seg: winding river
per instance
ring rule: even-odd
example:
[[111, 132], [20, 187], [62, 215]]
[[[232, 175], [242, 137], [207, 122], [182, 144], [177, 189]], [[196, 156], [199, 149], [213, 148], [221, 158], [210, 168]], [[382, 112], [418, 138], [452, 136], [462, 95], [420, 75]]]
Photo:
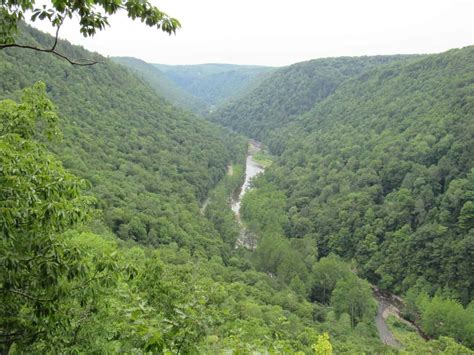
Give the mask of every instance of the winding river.
[[240, 235], [236, 243], [236, 248], [242, 246], [253, 250], [256, 246], [256, 238], [252, 233], [245, 229], [240, 218], [240, 208], [242, 199], [246, 192], [251, 189], [250, 184], [252, 178], [264, 171], [264, 167], [257, 163], [254, 159], [254, 155], [261, 150], [261, 143], [251, 140], [249, 143], [249, 148], [246, 161], [245, 180], [239, 191], [238, 189], [231, 200], [231, 207], [234, 212], [241, 227]]
[[[249, 148], [246, 161], [245, 180], [240, 189], [236, 190], [231, 199], [231, 208], [235, 214], [241, 228], [239, 237], [236, 242], [235, 248], [243, 247], [253, 251], [257, 245], [257, 238], [253, 233], [246, 229], [241, 220], [240, 215], [241, 202], [243, 197], [251, 188], [250, 183], [253, 178], [260, 173], [264, 172], [264, 167], [257, 163], [254, 159], [254, 155], [262, 149], [260, 143], [252, 140], [249, 143]], [[378, 302], [378, 311], [374, 321], [379, 334], [380, 339], [383, 343], [396, 349], [400, 349], [402, 345], [393, 335], [386, 323], [386, 319], [389, 314], [395, 314], [399, 319], [403, 319], [399, 316], [400, 311], [397, 307], [401, 304], [399, 299], [395, 299], [392, 295], [388, 296], [377, 290], [374, 295]]]

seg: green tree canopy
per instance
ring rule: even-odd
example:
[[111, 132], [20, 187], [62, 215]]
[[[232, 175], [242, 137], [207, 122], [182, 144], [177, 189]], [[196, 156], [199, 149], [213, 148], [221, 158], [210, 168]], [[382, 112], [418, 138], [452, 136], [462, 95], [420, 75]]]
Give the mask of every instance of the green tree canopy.
[[86, 185], [84, 181], [66, 172], [59, 161], [46, 151], [43, 145], [34, 140], [35, 127], [47, 124], [47, 132], [54, 132], [57, 117], [52, 104], [45, 95], [45, 83], [37, 83], [30, 89], [25, 90], [20, 105], [8, 99], [0, 102], [0, 191], [0, 265], [2, 272], [0, 276], [0, 303], [2, 304], [0, 334], [1, 342], [8, 348], [14, 342], [27, 343], [33, 341], [35, 337], [53, 328], [49, 323], [56, 323], [54, 316], [58, 308], [60, 298], [72, 291], [69, 281], [82, 277], [86, 280], [88, 276], [84, 266], [80, 263], [81, 253], [78, 249], [68, 247], [60, 234], [85, 218], [94, 201], [92, 197], [84, 196], [80, 193]]
[[332, 293], [331, 302], [334, 306], [337, 315], [344, 313], [350, 314], [352, 328], [358, 323], [365, 320], [369, 320], [374, 316], [376, 309], [375, 303], [372, 297], [372, 292], [370, 286], [367, 281], [360, 279], [354, 275], [346, 279], [341, 279], [337, 282], [336, 287]]
[[[58, 37], [61, 26], [66, 19], [70, 19], [74, 16], [79, 19], [79, 29], [81, 34], [86, 37], [92, 36], [109, 25], [108, 18], [121, 10], [125, 11], [130, 19], [139, 19], [148, 26], [157, 28], [168, 34], [174, 33], [182, 26], [178, 20], [169, 16], [146, 0], [93, 0], [89, 1], [83, 0], [76, 1], [66, 0], [57, 0], [46, 4], [38, 3], [34, 0], [4, 0], [0, 9], [0, 49], [15, 47], [50, 53], [54, 54], [76, 65], [90, 65], [98, 63], [92, 60], [86, 60], [76, 61], [57, 51]], [[32, 45], [28, 43], [17, 43], [16, 36], [20, 23], [28, 17], [33, 22], [38, 20], [47, 21], [57, 30], [54, 42], [50, 48], [45, 48]]]
[[152, 27], [156, 27], [169, 34], [174, 33], [180, 26], [179, 21], [169, 16], [147, 1], [133, 0], [100, 0], [84, 1], [86, 0], [74, 1], [64, 0], [54, 1], [49, 4], [39, 4], [34, 0], [26, 0], [20, 1], [10, 0], [2, 1], [2, 7], [0, 10], [0, 43], [5, 44], [10, 44], [15, 42], [14, 35], [17, 29], [18, 23], [26, 18], [26, 14], [31, 13], [31, 21], [47, 20], [55, 27], [59, 28], [62, 24], [65, 18], [71, 18], [75, 15], [79, 16], [80, 32], [85, 36], [93, 36], [99, 30], [103, 30], [108, 23], [108, 16], [116, 13], [120, 10], [126, 11], [127, 15], [134, 20], [139, 19], [148, 26]]

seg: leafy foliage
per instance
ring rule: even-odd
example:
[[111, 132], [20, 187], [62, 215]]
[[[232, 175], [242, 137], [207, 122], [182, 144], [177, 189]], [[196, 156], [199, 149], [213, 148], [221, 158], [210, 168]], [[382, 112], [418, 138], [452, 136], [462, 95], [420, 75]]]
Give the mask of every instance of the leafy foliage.
[[[271, 120], [265, 105], [249, 96], [234, 104], [246, 107], [249, 101], [255, 106], [254, 115], [234, 115], [234, 110], [220, 111], [219, 121], [242, 132], [255, 132], [255, 136], [263, 138], [273, 152], [279, 155], [263, 176], [254, 181], [255, 190], [247, 195], [242, 207], [247, 223], [262, 235], [257, 255], [265, 270], [277, 271], [283, 260], [305, 260], [308, 256], [304, 252], [292, 257], [287, 257], [298, 250], [297, 244], [309, 242], [322, 257], [335, 253], [347, 260], [355, 260], [358, 274], [383, 288], [402, 294], [417, 285], [425, 284], [431, 296], [441, 290], [448, 290], [451, 297], [466, 305], [473, 299], [474, 286], [472, 276], [474, 251], [472, 247], [471, 209], [473, 194], [473, 90], [473, 46], [440, 54], [406, 59], [369, 68], [359, 75], [341, 82], [333, 93], [313, 100], [314, 107], [302, 115], [292, 117], [288, 112], [292, 103], [286, 103], [281, 110], [283, 121]], [[306, 278], [307, 288], [315, 287], [314, 299], [327, 302], [324, 290], [333, 289], [316, 280], [314, 285]], [[254, 91], [272, 93], [271, 78]], [[462, 339], [450, 330], [435, 333]], [[304, 276], [305, 272], [301, 264], [296, 274]], [[274, 229], [267, 235], [267, 225]], [[242, 117], [253, 121], [241, 122]], [[456, 327], [454, 322], [446, 327]]]
[[329, 341], [329, 336], [326, 332], [322, 335], [318, 336], [318, 340], [314, 347], [315, 354], [318, 355], [332, 355], [333, 351], [332, 352], [333, 349], [331, 344]]
[[474, 353], [472, 350], [456, 342], [451, 338], [442, 336], [437, 340], [426, 341], [418, 336], [414, 327], [397, 319], [393, 316], [389, 316], [388, 321], [391, 331], [395, 334], [396, 338], [404, 344], [404, 348], [400, 352], [400, 354], [427, 353], [437, 353], [454, 355], [457, 354], [463, 354], [470, 355]]
[[[242, 180], [246, 141], [167, 104], [146, 82], [122, 67], [102, 58], [104, 65], [76, 69], [50, 57], [11, 50], [0, 52], [2, 82], [0, 110], [1, 284], [0, 350], [12, 353], [321, 353], [396, 353], [380, 343], [373, 321], [374, 303], [368, 283], [361, 276], [395, 291], [408, 291], [408, 305], [414, 317], [438, 340], [422, 343], [410, 333], [406, 351], [470, 353], [453, 339], [472, 347], [472, 305], [463, 307], [471, 297], [472, 171], [469, 118], [472, 112], [472, 47], [462, 50], [376, 67], [358, 77], [339, 83], [337, 90], [325, 98], [319, 97], [313, 110], [265, 138], [278, 154], [266, 174], [252, 181], [253, 190], [246, 194], [241, 212], [247, 227], [257, 232], [259, 243], [255, 252], [234, 248], [239, 229], [229, 207], [229, 197]], [[44, 44], [53, 39], [25, 26], [21, 39], [32, 44]], [[57, 113], [46, 92], [56, 101], [65, 139], [61, 145], [46, 138], [59, 136]], [[90, 56], [85, 50], [59, 42], [65, 53]], [[94, 219], [83, 225], [96, 200]], [[46, 83], [22, 90], [42, 78]], [[24, 92], [20, 104], [12, 100]], [[399, 97], [396, 107], [389, 103]]]
[[[171, 188], [147, 194], [142, 189], [133, 201], [136, 184], [143, 184], [154, 177], [145, 169], [150, 160], [166, 154], [170, 159], [159, 162], [163, 169], [180, 169], [181, 176], [194, 173], [197, 179], [209, 180], [208, 190], [220, 180], [219, 175], [212, 176], [214, 164], [222, 164], [223, 176], [231, 159], [242, 161], [245, 144], [226, 133], [169, 106], [156, 97], [152, 90], [120, 67], [113, 65], [84, 69], [64, 67], [64, 63], [48, 58], [50, 71], [38, 73], [44, 59], [41, 55], [23, 56], [12, 50], [1, 53], [5, 67], [4, 96], [17, 97], [17, 88], [42, 75], [49, 82], [26, 90], [21, 104], [5, 99], [1, 104], [1, 122], [2, 172], [0, 183], [2, 202], [1, 294], [3, 307], [0, 319], [2, 351], [14, 353], [81, 352], [93, 353], [136, 352], [165, 352], [180, 353], [222, 351], [229, 349], [250, 349], [282, 352], [310, 349], [317, 336], [312, 319], [312, 306], [284, 285], [276, 284], [264, 274], [256, 272], [243, 256], [220, 255], [225, 251], [230, 255], [233, 246], [229, 228], [219, 222], [218, 208], [226, 208], [223, 197], [242, 177], [236, 166], [234, 178], [225, 179], [214, 188], [207, 213], [210, 222], [198, 212], [199, 190], [195, 184], [174, 174], [160, 177]], [[47, 151], [46, 145], [62, 158], [71, 169], [92, 181], [91, 190], [98, 194], [99, 206], [107, 213], [121, 202], [131, 216], [127, 232], [136, 237], [150, 232], [142, 222], [156, 216], [155, 210], [161, 207], [163, 215], [156, 218], [170, 229], [160, 229], [154, 237], [162, 241], [171, 238], [168, 246], [161, 244], [161, 248], [129, 247], [133, 240], [121, 245], [101, 224], [100, 210], [95, 214], [98, 218], [90, 226], [104, 234], [100, 237], [89, 232], [80, 232], [70, 228], [90, 229], [77, 223], [83, 220], [94, 199], [80, 193], [88, 185], [65, 170], [54, 155]], [[55, 99], [63, 120], [65, 143], [60, 147], [46, 140], [41, 132], [57, 135], [55, 109], [45, 94], [45, 88]], [[135, 174], [117, 175], [116, 159], [137, 171], [145, 171], [144, 176]], [[127, 103], [120, 103], [126, 96], [114, 86], [137, 89], [136, 97], [131, 91]], [[143, 130], [133, 140], [127, 127]], [[107, 189], [124, 182], [122, 193]], [[149, 205], [146, 210], [139, 211], [138, 202]], [[179, 228], [186, 229], [189, 239], [183, 238]], [[184, 148], [191, 144], [195, 157]], [[149, 112], [144, 107], [142, 100], [148, 100]], [[208, 144], [215, 149], [198, 150]], [[41, 34], [31, 31], [40, 40], [44, 39]], [[71, 51], [80, 50], [60, 43]], [[228, 151], [220, 141], [231, 145]], [[168, 204], [162, 204], [162, 198], [168, 198]], [[206, 168], [193, 171], [193, 166]], [[128, 184], [126, 176], [134, 176]], [[115, 85], [107, 85], [107, 78]]]
[[55, 27], [59, 29], [66, 18], [70, 19], [74, 16], [78, 16], [81, 34], [85, 36], [93, 36], [96, 32], [104, 29], [108, 24], [108, 16], [115, 14], [120, 10], [124, 10], [131, 19], [139, 19], [148, 26], [158, 28], [169, 34], [174, 33], [180, 26], [179, 21], [169, 16], [147, 1], [129, 0], [122, 0], [118, 1], [110, 0], [78, 1], [73, 2], [64, 0], [51, 2], [46, 4], [36, 4], [36, 0], [25, 0], [21, 1], [5, 0], [2, 4], [0, 11], [0, 44], [11, 44], [16, 43], [15, 35], [17, 32], [19, 23], [24, 20], [27, 14], [31, 13], [30, 21], [43, 20], [49, 21]]
[[[0, 263], [2, 270], [0, 277], [2, 310], [0, 316], [2, 320], [1, 333], [2, 342], [8, 349], [14, 342], [21, 344], [33, 342], [37, 336], [53, 332], [58, 323], [62, 323], [65, 319], [55, 320], [56, 316], [66, 294], [71, 293], [78, 289], [77, 282], [86, 282], [88, 271], [81, 263], [82, 256], [81, 251], [67, 246], [60, 234], [78, 222], [83, 221], [94, 200], [90, 197], [81, 196], [80, 192], [86, 186], [85, 182], [64, 171], [60, 162], [50, 155], [34, 138], [34, 127], [45, 122], [47, 132], [54, 131], [56, 119], [52, 104], [45, 95], [45, 85], [39, 82], [31, 89], [25, 90], [20, 105], [8, 100], [0, 102], [0, 147], [2, 153], [0, 157], [0, 229], [1, 233], [0, 256]], [[107, 268], [106, 264], [97, 263], [97, 267]], [[77, 295], [78, 302], [82, 299]]]
[[174, 105], [201, 115], [207, 114], [208, 110], [208, 105], [203, 101], [187, 92], [180, 87], [159, 70], [158, 67], [135, 58], [127, 57], [113, 57], [112, 60], [123, 65], [128, 67], [136, 72], [154, 88], [159, 96], [164, 98]]
[[253, 138], [261, 140], [268, 137], [273, 130], [281, 128], [291, 122], [298, 116], [308, 111], [316, 104], [335, 92], [339, 85], [349, 78], [354, 77], [373, 67], [394, 61], [409, 58], [405, 56], [379, 56], [354, 58], [347, 57], [324, 59], [320, 59], [299, 63], [270, 72], [259, 84], [244, 92], [241, 97], [236, 98], [218, 108], [211, 116], [211, 120], [232, 128]]
[[[218, 249], [220, 244], [219, 236], [205, 218], [199, 214], [199, 203], [204, 201], [209, 191], [226, 173], [228, 163], [245, 150], [241, 140], [188, 113], [177, 109], [158, 97], [152, 88], [121, 66], [103, 59], [104, 64], [85, 68], [72, 67], [66, 63], [45, 54], [10, 49], [0, 52], [2, 82], [0, 95], [4, 97], [15, 97], [20, 89], [40, 79], [47, 83], [47, 91], [55, 101], [60, 115], [64, 118], [61, 123], [65, 143], [51, 147], [73, 173], [92, 182], [92, 191], [99, 199], [106, 223], [120, 238], [135, 240], [141, 243], [155, 245], [174, 241], [182, 245], [194, 244], [195, 248]], [[45, 43], [52, 38], [26, 27], [23, 40], [35, 43]], [[61, 41], [58, 45], [64, 52], [76, 57], [91, 57], [90, 53]]]
[[[317, 244], [321, 256], [333, 252], [358, 261], [361, 272], [373, 282], [398, 292], [405, 291], [422, 275], [434, 288], [449, 287], [456, 290], [465, 303], [472, 299], [473, 285], [468, 270], [472, 270], [471, 232], [467, 229], [472, 197], [472, 119], [472, 48], [467, 48], [406, 62], [394, 63], [371, 71], [342, 85], [334, 94], [315, 106], [312, 111], [302, 116], [268, 141], [270, 146], [284, 146], [284, 151], [257, 185], [257, 190], [248, 197], [262, 204], [269, 189], [284, 195], [285, 203], [278, 213], [286, 216], [288, 222], [283, 228], [288, 237], [310, 236]], [[290, 138], [285, 141], [277, 138], [280, 134]]]
[[227, 100], [244, 92], [253, 86], [255, 82], [259, 82], [264, 77], [266, 73], [270, 72], [271, 68], [259, 66], [246, 66], [226, 64], [179, 65], [173, 66], [174, 65], [153, 64], [171, 80], [184, 90], [204, 102], [209, 106], [219, 105]]
[[331, 302], [334, 306], [335, 312], [340, 315], [344, 313], [349, 314], [353, 328], [355, 325], [363, 320], [370, 321], [373, 317], [376, 311], [375, 302], [371, 299], [372, 293], [370, 286], [365, 280], [361, 280], [354, 276], [338, 280], [332, 293]]
[[[242, 185], [245, 178], [243, 163], [230, 166], [230, 171], [232, 171], [232, 175], [228, 174], [216, 187], [209, 195], [207, 206], [205, 206], [204, 214], [213, 224], [223, 238], [225, 243], [229, 248], [233, 248], [241, 232], [241, 230], [233, 212], [229, 207], [232, 194]], [[241, 161], [244, 161], [245, 157], [242, 157]]]
[[465, 308], [457, 301], [452, 299], [436, 296], [429, 300], [423, 300], [419, 306], [421, 309], [421, 324], [428, 335], [437, 338], [441, 335], [445, 335], [450, 337], [469, 347], [474, 348], [474, 330], [472, 325], [474, 321], [474, 302]]

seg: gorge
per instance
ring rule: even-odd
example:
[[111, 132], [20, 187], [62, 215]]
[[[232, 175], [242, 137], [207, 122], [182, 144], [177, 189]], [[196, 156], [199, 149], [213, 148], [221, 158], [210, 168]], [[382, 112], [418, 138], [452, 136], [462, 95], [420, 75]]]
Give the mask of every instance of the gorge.
[[[0, 267], [0, 348], [3, 353], [112, 353], [217, 354], [222, 353], [345, 354], [472, 354], [474, 314], [474, 198], [474, 46], [435, 54], [321, 58], [278, 68], [216, 64], [177, 66], [151, 64], [132, 58], [107, 58], [60, 40], [54, 46], [72, 58], [96, 58], [100, 64], [76, 67], [52, 54], [13, 48], [0, 49]], [[47, 49], [56, 39], [22, 23], [17, 34], [22, 43]], [[374, 298], [373, 287], [404, 300], [393, 317], [383, 300]], [[428, 339], [421, 337], [412, 323], [421, 329]]]

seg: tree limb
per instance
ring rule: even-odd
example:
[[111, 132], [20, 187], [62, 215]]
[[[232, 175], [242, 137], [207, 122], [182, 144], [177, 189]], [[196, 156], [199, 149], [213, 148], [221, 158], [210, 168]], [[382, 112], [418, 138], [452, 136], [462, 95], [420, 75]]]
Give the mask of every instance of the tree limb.
[[63, 23], [64, 19], [65, 18], [61, 18], [61, 19], [57, 27], [54, 43], [51, 49], [52, 50], [54, 51], [57, 45], [58, 41], [59, 31]]
[[59, 17], [60, 19], [57, 27], [53, 45], [50, 49], [48, 49], [27, 45], [23, 45], [15, 43], [7, 44], [0, 44], [0, 49], [11, 48], [17, 48], [28, 49], [40, 52], [49, 53], [53, 54], [59, 57], [68, 61], [71, 65], [82, 66], [91, 66], [100, 62], [94, 61], [90, 61], [83, 63], [77, 62], [70, 59], [67, 56], [56, 51], [56, 47], [58, 43], [60, 29], [64, 21], [64, 17]]
[[40, 52], [49, 53], [53, 54], [69, 62], [70, 64], [78, 66], [89, 66], [100, 63], [100, 62], [96, 61], [92, 61], [84, 63], [74, 61], [70, 59], [66, 56], [56, 51], [55, 49], [57, 42], [57, 37], [52, 48], [50, 49], [46, 49], [32, 46], [28, 45], [23, 45], [14, 43], [12, 44], [0, 44], [0, 51], [1, 49], [10, 48], [17, 48], [28, 49]]

